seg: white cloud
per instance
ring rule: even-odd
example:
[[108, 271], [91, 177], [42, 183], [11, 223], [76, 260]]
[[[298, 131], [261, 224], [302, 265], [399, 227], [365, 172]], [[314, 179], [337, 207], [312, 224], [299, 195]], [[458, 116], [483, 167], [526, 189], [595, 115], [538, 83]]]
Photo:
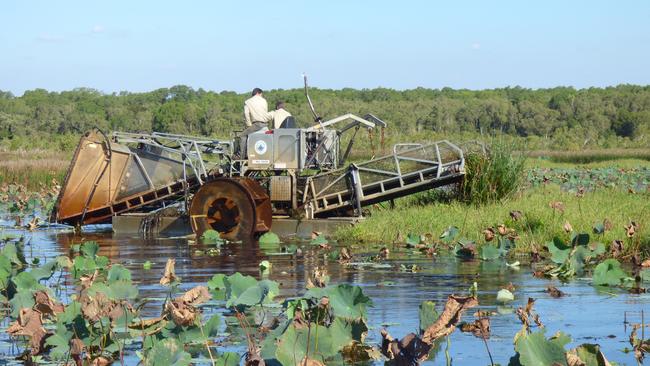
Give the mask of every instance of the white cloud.
[[101, 33], [105, 31], [105, 28], [101, 25], [96, 25], [91, 29], [92, 33]]
[[477, 42], [473, 43], [472, 42], [471, 47], [472, 49], [477, 50], [481, 48], [481, 44]]

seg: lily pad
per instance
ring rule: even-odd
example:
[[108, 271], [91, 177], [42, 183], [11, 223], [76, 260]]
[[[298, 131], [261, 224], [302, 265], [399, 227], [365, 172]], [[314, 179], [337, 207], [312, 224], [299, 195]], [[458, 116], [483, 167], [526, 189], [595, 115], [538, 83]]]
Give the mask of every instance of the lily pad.
[[621, 285], [624, 279], [628, 277], [627, 273], [621, 268], [620, 262], [615, 259], [607, 259], [602, 262], [595, 267], [593, 277], [593, 282], [595, 285], [612, 286], [616, 286]]
[[259, 238], [259, 243], [265, 245], [274, 244], [278, 244], [281, 242], [279, 236], [276, 234], [272, 232], [268, 232], [264, 234]]
[[543, 331], [538, 331], [518, 338], [515, 347], [519, 357], [519, 363], [523, 366], [552, 365], [567, 365], [564, 346], [568, 342], [566, 337], [561, 334], [558, 337], [549, 339], [546, 338]]
[[147, 366], [166, 365], [173, 366], [187, 366], [191, 364], [192, 358], [190, 354], [184, 351], [183, 345], [175, 339], [169, 338], [160, 341], [150, 350], [144, 360], [144, 365]]
[[496, 259], [500, 257], [502, 252], [497, 248], [492, 245], [487, 244], [483, 244], [479, 249], [479, 255], [480, 259], [485, 260], [492, 260]]
[[205, 244], [222, 244], [225, 242], [221, 237], [219, 233], [215, 230], [206, 230], [201, 237], [202, 242]]
[[453, 242], [458, 235], [459, 234], [459, 230], [458, 228], [454, 226], [450, 226], [441, 234], [439, 238], [444, 242], [449, 244]]
[[434, 301], [426, 300], [421, 302], [419, 308], [419, 326], [420, 334], [423, 334], [426, 329], [434, 323], [439, 317], [439, 313], [436, 311], [435, 306], [436, 303]]

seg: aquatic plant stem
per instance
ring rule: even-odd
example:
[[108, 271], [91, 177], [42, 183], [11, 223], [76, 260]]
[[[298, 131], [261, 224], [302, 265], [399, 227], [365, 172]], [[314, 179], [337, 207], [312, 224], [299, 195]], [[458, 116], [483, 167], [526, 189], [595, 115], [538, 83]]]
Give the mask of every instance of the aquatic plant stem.
[[481, 338], [483, 341], [487, 352], [490, 359], [491, 365], [492, 366], [494, 366], [494, 362], [486, 339], [483, 327], [479, 327], [479, 328], [481, 332]]
[[447, 342], [445, 350], [446, 364], [447, 366], [451, 366], [452, 364], [452, 359], [449, 353], [450, 343], [450, 338], [451, 337], [447, 336]]
[[207, 338], [205, 335], [203, 325], [201, 321], [199, 321], [199, 326], [202, 336], [205, 338], [205, 342], [204, 343], [208, 352], [210, 358], [213, 366], [217, 365], [216, 364], [213, 355], [209, 346], [209, 343]]

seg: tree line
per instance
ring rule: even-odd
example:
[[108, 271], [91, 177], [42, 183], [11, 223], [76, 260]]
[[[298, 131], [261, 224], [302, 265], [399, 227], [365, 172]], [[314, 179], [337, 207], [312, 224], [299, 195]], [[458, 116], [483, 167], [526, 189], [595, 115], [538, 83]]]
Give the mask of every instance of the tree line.
[[[372, 113], [386, 121], [391, 139], [426, 138], [430, 136], [482, 136], [503, 135], [524, 137], [532, 141], [549, 140], [561, 147], [570, 145], [576, 147], [621, 143], [632, 146], [647, 146], [650, 129], [650, 86], [620, 85], [615, 87], [579, 89], [563, 87], [536, 90], [517, 87], [483, 90], [428, 89], [422, 88], [400, 91], [383, 88], [357, 90], [348, 88], [339, 90], [311, 89], [310, 94], [318, 113], [326, 120], [348, 112], [360, 115]], [[243, 102], [249, 95], [228, 91], [216, 92], [180, 85], [141, 93], [125, 92], [106, 94], [93, 89], [83, 88], [60, 92], [51, 92], [41, 89], [26, 91], [21, 97], [0, 90], [0, 146], [27, 147], [36, 144], [47, 144], [68, 135], [71, 142], [64, 147], [71, 149], [80, 133], [94, 127], [107, 131], [155, 131], [226, 138], [243, 126]], [[311, 125], [313, 120], [302, 89], [269, 90], [264, 94], [271, 108], [277, 100], [282, 100], [301, 126]]]

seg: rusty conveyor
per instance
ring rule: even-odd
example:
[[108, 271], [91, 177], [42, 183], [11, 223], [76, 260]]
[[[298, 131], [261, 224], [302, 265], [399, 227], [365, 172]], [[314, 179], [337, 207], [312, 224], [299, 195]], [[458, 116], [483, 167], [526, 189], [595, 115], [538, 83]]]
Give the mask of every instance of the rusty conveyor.
[[136, 211], [145, 207], [154, 207], [164, 201], [183, 196], [187, 192], [219, 173], [206, 167], [201, 155], [202, 150], [210, 149], [229, 148], [228, 143], [211, 140], [199, 140], [180, 135], [160, 134], [138, 134], [114, 133], [110, 138], [98, 130], [92, 130], [83, 135], [75, 152], [61, 191], [51, 215], [50, 221], [73, 225], [106, 223], [110, 222], [112, 216], [122, 213]]

